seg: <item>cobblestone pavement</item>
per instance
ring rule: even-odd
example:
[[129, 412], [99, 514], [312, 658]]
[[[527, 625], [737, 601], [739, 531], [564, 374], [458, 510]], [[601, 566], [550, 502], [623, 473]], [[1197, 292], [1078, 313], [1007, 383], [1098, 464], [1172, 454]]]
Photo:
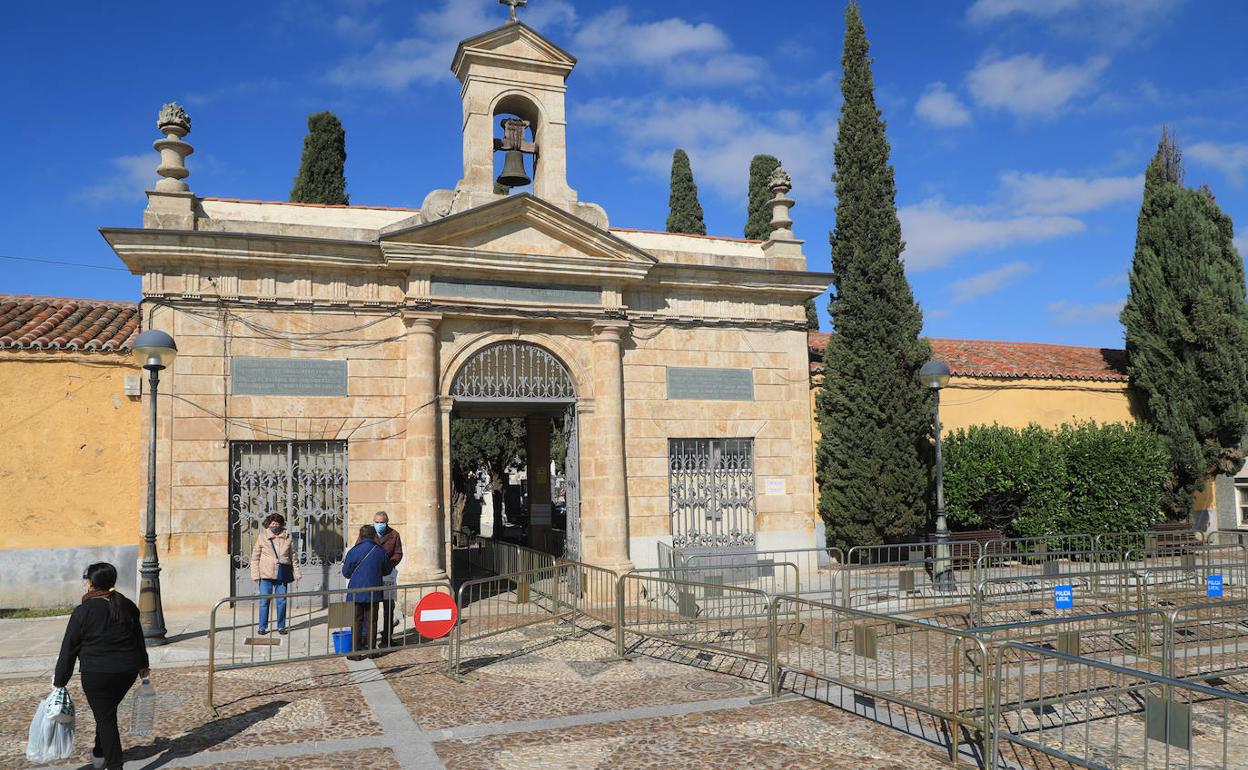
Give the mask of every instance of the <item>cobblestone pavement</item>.
[[[216, 768], [475, 768], [505, 770], [525, 768], [849, 768], [867, 770], [922, 767], [941, 763], [941, 749], [831, 706], [802, 699], [754, 703], [766, 690], [750, 665], [724, 664], [725, 673], [682, 664], [682, 654], [609, 663], [600, 660], [614, 652], [611, 642], [588, 633], [569, 637], [573, 629], [545, 624], [464, 645], [462, 682], [447, 678], [444, 648], [413, 649], [358, 663], [338, 659], [231, 671], [216, 675], [216, 718], [206, 708], [207, 668], [200, 666], [157, 669], [153, 678], [159, 694], [156, 737], [128, 736], [129, 701], [120, 710], [128, 768], [189, 767]], [[50, 688], [46, 676], [0, 679], [0, 768], [33, 768], [24, 758], [25, 736], [34, 707]], [[84, 768], [94, 725], [76, 678], [70, 688], [78, 708], [77, 757], [54, 768]]]

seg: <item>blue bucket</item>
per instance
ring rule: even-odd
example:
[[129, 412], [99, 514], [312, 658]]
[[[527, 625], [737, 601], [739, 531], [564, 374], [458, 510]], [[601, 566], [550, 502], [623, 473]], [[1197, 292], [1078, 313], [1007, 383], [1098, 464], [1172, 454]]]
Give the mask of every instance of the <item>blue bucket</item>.
[[332, 631], [332, 637], [334, 652], [336, 654], [346, 654], [352, 652], [353, 632], [351, 629]]

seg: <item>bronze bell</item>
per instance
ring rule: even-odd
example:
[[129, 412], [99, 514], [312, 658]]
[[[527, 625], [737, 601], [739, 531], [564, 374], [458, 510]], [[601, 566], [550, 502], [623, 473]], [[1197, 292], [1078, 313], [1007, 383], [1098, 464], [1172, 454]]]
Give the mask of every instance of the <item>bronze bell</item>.
[[509, 188], [524, 186], [531, 183], [531, 179], [526, 172], [523, 159], [523, 153], [518, 150], [507, 150], [505, 156], [504, 167], [497, 180], [498, 183]]

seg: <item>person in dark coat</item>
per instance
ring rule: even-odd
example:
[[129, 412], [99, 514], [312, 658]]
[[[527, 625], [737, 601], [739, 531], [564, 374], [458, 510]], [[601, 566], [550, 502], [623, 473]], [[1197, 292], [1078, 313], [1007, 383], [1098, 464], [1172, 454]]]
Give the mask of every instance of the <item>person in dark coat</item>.
[[[369, 523], [360, 527], [358, 541], [345, 555], [342, 571], [343, 576], [349, 579], [348, 589], [380, 588], [383, 584], [383, 577], [391, 572], [392, 568], [385, 550], [378, 544], [375, 527]], [[370, 650], [376, 647], [378, 605], [385, 599], [385, 590], [364, 590], [347, 592], [346, 600], [355, 603], [355, 621], [353, 631], [353, 649], [356, 654], [349, 656], [349, 659], [358, 660], [365, 656], [358, 654], [361, 650]]]
[[93, 768], [123, 769], [123, 751], [118, 727], [117, 708], [136, 679], [150, 677], [149, 661], [137, 608], [133, 602], [116, 591], [117, 569], [109, 563], [92, 563], [82, 575], [87, 592], [70, 616], [55, 669], [53, 685], [57, 687], [65, 687], [72, 676], [76, 660], [79, 664], [82, 687], [96, 723], [95, 740], [92, 753]]
[[[377, 542], [386, 553], [391, 569], [382, 582], [387, 586], [396, 586], [398, 579], [398, 564], [403, 560], [403, 552], [401, 538], [398, 531], [389, 527], [388, 514], [384, 511], [377, 511], [374, 516], [374, 525], [377, 535]], [[397, 590], [392, 588], [385, 593], [382, 605], [381, 643], [382, 647], [391, 647], [393, 642], [394, 613]]]

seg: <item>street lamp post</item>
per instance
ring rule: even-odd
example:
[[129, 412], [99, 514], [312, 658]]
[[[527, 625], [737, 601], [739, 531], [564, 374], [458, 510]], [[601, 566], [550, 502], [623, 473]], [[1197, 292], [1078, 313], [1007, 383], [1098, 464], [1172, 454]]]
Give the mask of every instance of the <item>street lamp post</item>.
[[160, 569], [156, 545], [156, 453], [157, 431], [157, 400], [159, 372], [171, 365], [177, 351], [174, 339], [167, 333], [157, 330], [147, 330], [136, 338], [133, 348], [136, 361], [149, 372], [149, 417], [146, 520], [145, 541], [140, 571], [139, 599], [140, 621], [146, 645], [153, 646], [164, 644], [166, 634], [160, 590]]
[[933, 583], [938, 590], [951, 590], [957, 586], [952, 571], [952, 566], [949, 531], [945, 514], [943, 486], [942, 430], [939, 413], [940, 391], [950, 380], [950, 370], [944, 362], [932, 360], [926, 363], [918, 370], [921, 383], [933, 391], [934, 403], [935, 462], [936, 476], [936, 553], [933, 568]]

